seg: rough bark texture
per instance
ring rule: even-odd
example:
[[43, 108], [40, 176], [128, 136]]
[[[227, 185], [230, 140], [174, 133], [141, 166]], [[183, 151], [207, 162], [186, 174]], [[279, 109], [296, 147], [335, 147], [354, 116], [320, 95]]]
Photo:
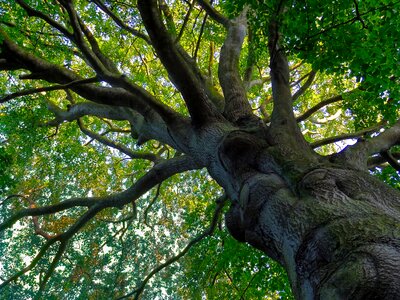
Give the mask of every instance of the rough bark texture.
[[400, 193], [388, 187], [365, 172], [343, 168], [329, 164], [312, 167], [302, 173], [294, 174], [278, 166], [270, 151], [260, 148], [243, 138], [241, 143], [236, 139], [243, 146], [236, 146], [236, 150], [229, 152], [230, 147], [222, 148], [220, 156], [227, 160], [223, 166], [233, 168], [229, 171], [235, 175], [236, 185], [240, 187], [232, 206], [226, 217], [227, 226], [234, 237], [240, 241], [247, 242], [266, 253], [281, 263], [288, 272], [295, 296], [299, 299], [399, 299], [400, 295]]

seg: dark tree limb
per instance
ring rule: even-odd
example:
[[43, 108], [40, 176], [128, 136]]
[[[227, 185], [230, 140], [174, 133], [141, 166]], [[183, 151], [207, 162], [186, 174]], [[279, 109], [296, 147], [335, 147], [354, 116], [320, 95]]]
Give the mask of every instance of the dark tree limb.
[[83, 226], [93, 219], [96, 214], [105, 208], [114, 207], [121, 208], [125, 205], [133, 202], [153, 187], [160, 183], [171, 176], [188, 170], [197, 169], [201, 167], [197, 162], [190, 158], [185, 156], [181, 156], [160, 163], [155, 166], [131, 187], [125, 191], [104, 197], [98, 197], [78, 198], [66, 200], [58, 204], [44, 207], [26, 209], [18, 212], [4, 222], [0, 224], [0, 231], [10, 227], [18, 220], [26, 216], [36, 216], [55, 213], [70, 208], [80, 206], [84, 206], [88, 208], [87, 212], [80, 216], [78, 220], [68, 228], [68, 230], [46, 241], [39, 252], [29, 265], [6, 280], [0, 285], [0, 289], [4, 287], [21, 276], [34, 268], [42, 257], [43, 257], [51, 246], [57, 241], [61, 243], [57, 253], [45, 276], [45, 279], [40, 288], [42, 291], [45, 284], [50, 277], [65, 250], [67, 241], [76, 233], [83, 228]]
[[201, 41], [204, 31], [207, 20], [208, 15], [206, 14], [203, 19], [201, 26], [199, 35], [197, 40], [196, 45], [193, 56], [194, 61], [197, 61], [197, 57], [199, 49], [200, 49]]
[[[57, 235], [53, 235], [48, 233], [43, 230], [39, 223], [38, 216], [32, 216], [32, 220], [34, 227], [35, 234], [41, 236], [47, 240], [49, 240], [57, 237]], [[31, 197], [30, 197], [26, 199], [29, 201], [30, 205], [29, 207], [31, 208], [35, 208], [36, 206], [36, 204]]]
[[162, 63], [166, 69], [172, 81], [181, 93], [185, 101], [194, 124], [199, 125], [205, 124], [209, 120], [214, 119], [221, 119], [220, 114], [210, 99], [206, 91], [206, 88], [202, 81], [200, 76], [195, 72], [193, 67], [188, 63], [187, 58], [176, 44], [174, 39], [167, 30], [163, 24], [156, 0], [138, 0], [138, 7], [147, 31], [154, 47]]
[[189, 3], [188, 2], [189, 8], [186, 14], [184, 19], [180, 30], [177, 37], [176, 38], [176, 42], [179, 42], [183, 35], [185, 29], [189, 20], [189, 19], [194, 7], [195, 0], [191, 0], [193, 1]]
[[299, 122], [303, 121], [310, 117], [310, 116], [316, 112], [320, 109], [330, 104], [338, 102], [343, 100], [343, 99], [342, 95], [339, 95], [332, 97], [325, 100], [317, 104], [301, 115], [296, 118], [296, 121]]
[[[115, 76], [109, 75], [105, 80], [115, 86], [121, 87], [124, 89], [101, 87], [91, 84], [84, 84], [71, 87], [72, 90], [84, 98], [94, 102], [108, 105], [129, 107], [137, 111], [144, 116], [146, 116], [155, 112], [161, 116], [166, 123], [170, 124], [183, 122], [183, 118], [169, 107], [155, 98], [142, 88], [128, 81], [125, 76]], [[75, 73], [67, 69], [48, 62], [27, 52], [12, 41], [5, 32], [0, 29], [0, 34], [3, 39], [0, 45], [2, 51], [1, 56], [14, 66], [17, 65], [19, 69], [29, 70], [34, 75], [36, 79], [43, 79], [50, 83], [67, 84], [83, 79]]]
[[30, 6], [23, 0], [16, 0], [17, 3], [25, 10], [28, 15], [28, 16], [37, 17], [43, 20], [52, 27], [59, 31], [61, 33], [66, 37], [71, 40], [73, 40], [73, 33], [69, 32], [67, 28], [64, 27], [64, 26], [52, 19], [48, 16], [40, 11], [35, 9]]
[[144, 225], [145, 224], [151, 228], [153, 227], [149, 225], [147, 220], [148, 216], [148, 213], [153, 205], [157, 200], [160, 194], [161, 186], [161, 184], [160, 183], [157, 187], [156, 193], [152, 200], [151, 200], [149, 204], [146, 208], [143, 214]]
[[301, 86], [297, 92], [292, 95], [292, 101], [294, 102], [310, 87], [314, 80], [317, 72], [313, 70], [308, 74], [308, 77], [305, 83]]
[[41, 294], [44, 290], [47, 283], [54, 271], [58, 263], [61, 259], [63, 255], [67, 248], [68, 242], [69, 241], [61, 241], [58, 250], [51, 263], [47, 271], [46, 272], [44, 277], [40, 284], [39, 289], [38, 295], [42, 295]]
[[[380, 167], [386, 163], [388, 163], [387, 159], [386, 159], [380, 154], [378, 155], [376, 155], [369, 158], [367, 164], [369, 169], [374, 169], [372, 168]], [[394, 152], [396, 153], [391, 153], [391, 155], [395, 161], [399, 161], [400, 159], [400, 153], [398, 152]]]
[[352, 133], [344, 134], [337, 136], [329, 137], [315, 142], [310, 145], [314, 148], [316, 148], [325, 145], [330, 144], [349, 139], [353, 139], [362, 137], [368, 134], [370, 134], [378, 131], [384, 125], [380, 125], [364, 129], [357, 132]]
[[82, 121], [79, 119], [77, 120], [80, 130], [85, 134], [91, 138], [96, 140], [102, 144], [120, 151], [128, 156], [133, 159], [143, 159], [151, 161], [157, 163], [161, 158], [156, 155], [152, 153], [141, 153], [130, 150], [130, 149], [123, 145], [113, 141], [101, 135], [91, 131], [83, 125]]
[[97, 41], [90, 30], [79, 16], [77, 16], [79, 24], [84, 35], [88, 41], [94, 54], [95, 54], [102, 63], [105, 68], [109, 71], [113, 73], [118, 74], [120, 73], [118, 69], [112, 61], [106, 56], [104, 54], [101, 50]]
[[44, 256], [50, 247], [57, 241], [61, 243], [57, 252], [45, 276], [45, 280], [41, 283], [40, 287], [40, 291], [42, 291], [48, 279], [49, 279], [66, 248], [67, 241], [76, 233], [88, 222], [99, 212], [104, 208], [98, 203], [90, 207], [88, 211], [84, 214], [72, 225], [71, 225], [67, 231], [50, 239], [44, 244], [39, 252], [28, 266], [26, 267], [9, 278], [0, 285], [0, 290], [10, 283], [34, 268], [42, 257]]
[[151, 43], [149, 37], [144, 34], [141, 32], [129, 26], [123, 21], [105, 5], [102, 1], [98, 0], [92, 0], [92, 2], [96, 4], [101, 10], [109, 16], [110, 16], [113, 21], [121, 28], [132, 34], [134, 36], [138, 37], [142, 39], [149, 44]]
[[50, 239], [41, 247], [39, 252], [38, 253], [29, 265], [24, 268], [5, 280], [0, 284], [0, 290], [6, 286], [11, 282], [17, 279], [34, 268], [40, 260], [46, 253], [49, 248], [58, 240], [54, 239]]
[[197, 2], [207, 13], [211, 18], [222, 25], [226, 27], [229, 25], [230, 20], [220, 13], [213, 7], [212, 6], [208, 0], [197, 0]]
[[14, 198], [26, 198], [26, 196], [25, 195], [17, 194], [12, 194], [14, 195], [10, 195], [8, 196], [0, 202], [0, 206], [3, 205], [5, 205], [6, 202]]
[[84, 79], [79, 80], [75, 80], [69, 83], [58, 85], [51, 86], [32, 89], [25, 90], [17, 92], [7, 95], [0, 99], [0, 103], [4, 103], [10, 100], [23, 96], [31, 95], [43, 92], [68, 89], [78, 85], [82, 85], [85, 84], [98, 82], [100, 80], [96, 77]]
[[400, 165], [399, 161], [395, 157], [389, 150], [385, 150], [387, 151], [383, 151], [379, 154], [397, 171], [400, 172]]
[[[58, 0], [59, 3], [65, 8], [67, 12], [69, 17], [70, 23], [73, 29], [74, 42], [91, 66], [96, 72], [100, 76], [102, 76], [109, 73], [110, 71], [108, 68], [107, 63], [102, 62], [103, 56], [101, 55], [97, 55], [99, 50], [96, 46], [97, 42], [95, 42], [94, 38], [89, 36], [91, 44], [91, 46], [94, 46], [95, 50], [92, 49], [85, 40], [85, 36], [81, 25], [80, 19], [73, 5], [73, 2], [68, 0]], [[86, 31], [86, 37], [89, 35]]]
[[0, 232], [8, 228], [9, 228], [19, 220], [25, 217], [30, 216], [39, 216], [52, 214], [66, 210], [71, 208], [80, 207], [85, 207], [89, 208], [96, 204], [98, 201], [105, 200], [107, 198], [96, 197], [88, 198], [72, 198], [53, 205], [41, 207], [37, 207], [20, 210], [2, 223], [0, 225]]

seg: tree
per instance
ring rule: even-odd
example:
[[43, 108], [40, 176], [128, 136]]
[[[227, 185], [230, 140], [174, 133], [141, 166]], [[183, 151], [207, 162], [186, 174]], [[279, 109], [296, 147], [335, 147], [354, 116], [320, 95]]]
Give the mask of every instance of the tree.
[[[0, 132], [1, 148], [0, 158], [3, 199], [1, 203], [1, 287], [7, 297], [57, 297], [62, 293], [78, 298], [156, 297], [144, 287], [149, 283], [159, 295], [188, 298], [230, 298], [233, 293], [237, 298], [285, 297], [285, 280], [273, 274], [282, 274], [276, 262], [286, 270], [294, 297], [298, 299], [398, 299], [400, 295], [400, 199], [398, 175], [400, 134], [399, 107], [399, 1], [205, 1], [126, 0], [122, 1], [42, 1], [1, 1], [0, 63], [2, 87]], [[189, 276], [197, 276], [205, 287], [196, 294], [196, 282]], [[172, 264], [188, 252], [192, 253], [179, 264]], [[155, 280], [152, 276], [159, 273], [169, 279]], [[261, 251], [250, 255], [248, 245]], [[228, 238], [225, 228], [239, 243]], [[79, 292], [70, 289], [75, 284], [79, 284]], [[267, 294], [274, 287], [278, 294]], [[225, 225], [220, 222], [225, 211]]]

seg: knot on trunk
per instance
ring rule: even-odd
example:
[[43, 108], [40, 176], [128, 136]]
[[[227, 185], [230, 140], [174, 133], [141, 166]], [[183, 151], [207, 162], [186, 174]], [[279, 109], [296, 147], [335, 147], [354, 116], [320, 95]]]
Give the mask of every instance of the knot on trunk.
[[236, 130], [231, 132], [225, 137], [220, 146], [219, 151], [219, 157], [222, 164], [226, 170], [230, 172], [241, 173], [250, 169], [257, 169], [257, 158], [259, 154], [265, 146], [261, 142], [258, 138], [244, 131], [240, 130]]

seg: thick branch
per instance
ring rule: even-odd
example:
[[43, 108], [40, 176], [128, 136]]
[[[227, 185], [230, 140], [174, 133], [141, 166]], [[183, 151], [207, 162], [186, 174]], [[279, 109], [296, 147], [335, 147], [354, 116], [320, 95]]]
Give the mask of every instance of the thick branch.
[[[41, 249], [29, 265], [6, 280], [0, 285], [0, 289], [1, 289], [24, 274], [33, 269], [37, 264], [41, 258], [45, 255], [48, 250], [55, 242], [60, 241], [61, 243], [59, 249], [50, 266], [46, 276], [49, 275], [48, 277], [41, 286], [41, 291], [46, 283], [65, 250], [66, 242], [88, 222], [103, 208], [99, 205], [95, 204], [72, 225], [71, 225], [67, 231], [48, 240], [41, 248]], [[0, 228], [1, 231], [1, 225]]]
[[189, 170], [197, 169], [203, 167], [190, 158], [185, 156], [181, 156], [159, 163], [153, 168], [130, 188], [123, 192], [105, 197], [79, 198], [66, 200], [58, 204], [45, 207], [25, 209], [15, 214], [0, 225], [0, 231], [12, 226], [16, 221], [26, 216], [35, 216], [54, 213], [70, 208], [78, 206], [85, 206], [89, 208], [87, 212], [80, 217], [67, 231], [52, 238], [47, 241], [33, 260], [28, 266], [0, 284], [0, 289], [29, 271], [36, 266], [39, 261], [53, 244], [58, 240], [62, 243], [47, 273], [50, 276], [64, 251], [65, 243], [99, 212], [105, 208], [110, 207], [116, 207], [120, 208], [129, 203], [137, 199], [153, 187], [159, 184], [166, 179], [176, 174]]
[[[161, 162], [156, 165], [133, 185], [127, 190], [123, 192], [102, 197], [71, 198], [54, 205], [24, 209], [18, 212], [0, 224], [0, 232], [10, 227], [16, 222], [22, 218], [28, 216], [36, 216], [52, 214], [75, 207], [99, 207], [103, 208], [110, 207], [117, 207], [119, 208], [135, 200], [152, 188], [166, 179], [176, 174], [191, 170], [202, 168], [203, 166], [198, 164], [194, 159], [186, 156], [180, 156]], [[63, 238], [64, 234], [60, 237]]]
[[378, 135], [369, 139], [365, 140], [359, 140], [355, 145], [348, 146], [342, 151], [336, 155], [335, 160], [343, 161], [343, 160], [350, 164], [358, 167], [363, 169], [367, 168], [368, 157], [374, 154], [383, 152], [389, 150], [392, 146], [400, 144], [400, 119], [391, 127], [385, 130]]
[[290, 76], [288, 62], [283, 50], [279, 44], [279, 38], [278, 25], [276, 21], [272, 20], [269, 27], [268, 45], [270, 56], [270, 71], [273, 99], [274, 106], [271, 118], [271, 135], [274, 143], [294, 149], [298, 149], [292, 154], [298, 158], [308, 156], [311, 154], [309, 147], [297, 125], [292, 106], [293, 102], [290, 89], [289, 76]]
[[0, 225], [0, 232], [12, 226], [16, 222], [24, 217], [31, 216], [38, 216], [52, 214], [76, 207], [90, 207], [97, 203], [98, 201], [105, 200], [105, 198], [97, 197], [90, 198], [72, 198], [53, 205], [41, 207], [30, 208], [21, 210], [16, 213], [2, 223]]
[[90, 39], [92, 43], [91, 43], [95, 48], [95, 50], [90, 48], [86, 41], [85, 41], [79, 17], [73, 5], [73, 2], [68, 0], [67, 1], [59, 0], [58, 1], [66, 10], [69, 16], [70, 24], [73, 29], [74, 42], [81, 51], [87, 60], [90, 64], [90, 65], [96, 72], [99, 76], [108, 73], [107, 64], [105, 65], [102, 60], [102, 56], [96, 55], [96, 50], [99, 50], [97, 46], [97, 49], [96, 49], [96, 43], [93, 38]]
[[84, 23], [81, 18], [78, 17], [79, 24], [81, 28], [81, 29], [89, 43], [93, 52], [107, 70], [113, 73], [117, 74], [121, 73], [119, 71], [113, 62], [106, 56], [105, 56], [101, 50], [97, 41], [90, 30]]
[[3, 288], [11, 282], [17, 279], [34, 268], [42, 257], [46, 254], [47, 250], [58, 240], [55, 239], [50, 239], [42, 246], [39, 252], [32, 261], [29, 265], [2, 282], [0, 285], [0, 290]]
[[253, 116], [251, 107], [247, 99], [246, 92], [244, 85], [240, 77], [239, 70], [239, 62], [242, 45], [247, 32], [247, 20], [246, 16], [247, 10], [246, 8], [235, 20], [229, 23], [227, 37], [221, 50], [218, 74], [220, 82], [225, 98], [225, 105], [224, 114], [227, 119], [233, 122]]
[[[377, 136], [370, 139], [366, 141], [365, 142], [367, 148], [368, 154], [372, 154], [377, 153], [383, 151], [389, 150], [392, 146], [400, 144], [400, 120], [399, 120], [391, 127], [387, 129], [383, 132]], [[356, 144], [354, 148], [357, 148]]]
[[127, 204], [133, 201], [155, 186], [161, 183], [168, 178], [176, 174], [191, 170], [200, 169], [204, 167], [192, 158], [187, 156], [180, 156], [167, 160], [163, 161], [157, 164], [148, 172], [134, 184], [131, 188], [126, 191], [126, 196], [125, 198], [109, 204], [113, 206], [119, 207]]
[[[156, 111], [167, 123], [182, 123], [182, 118], [170, 108], [153, 97], [144, 89], [128, 81], [125, 76], [115, 76], [109, 75], [106, 80], [110, 83], [125, 89], [101, 87], [88, 84], [74, 86], [70, 88], [81, 96], [89, 100], [99, 103], [113, 105], [130, 107], [145, 116], [151, 114], [152, 110]], [[10, 39], [4, 31], [0, 30], [0, 34], [3, 39], [1, 45], [2, 57], [11, 63], [13, 62], [18, 63], [19, 68], [31, 71], [36, 77], [52, 83], [67, 84], [83, 79], [72, 71], [48, 62], [29, 53], [18, 46]]]
[[[137, 139], [137, 144], [139, 145], [151, 139], [157, 140], [163, 143], [167, 144], [176, 149], [182, 149], [185, 145], [180, 144], [177, 140], [181, 135], [187, 137], [189, 128], [185, 127], [186, 122], [181, 122], [182, 126], [179, 130], [172, 130], [167, 128], [167, 126], [157, 114], [148, 114], [145, 118], [134, 110], [124, 107], [112, 106], [89, 102], [81, 102], [73, 105], [67, 110], [63, 110], [54, 103], [49, 100], [47, 102], [48, 109], [55, 114], [55, 118], [45, 124], [52, 126], [57, 126], [66, 121], [70, 122], [78, 119], [86, 115], [89, 115], [112, 120], [128, 120], [131, 126], [131, 134], [133, 138]], [[171, 137], [173, 132], [175, 138]]]
[[209, 99], [204, 85], [199, 77], [179, 50], [172, 36], [166, 29], [161, 18], [156, 0], [138, 0], [138, 7], [144, 24], [154, 47], [161, 61], [165, 67], [171, 79], [182, 95], [186, 103], [194, 124], [200, 125], [204, 124], [207, 120], [214, 119], [220, 119], [221, 117], [216, 108]]
[[41, 283], [40, 282], [39, 296], [44, 289], [47, 283], [54, 271], [58, 263], [61, 259], [66, 249], [68, 244], [66, 241], [62, 241], [59, 246], [58, 250], [51, 263]]

